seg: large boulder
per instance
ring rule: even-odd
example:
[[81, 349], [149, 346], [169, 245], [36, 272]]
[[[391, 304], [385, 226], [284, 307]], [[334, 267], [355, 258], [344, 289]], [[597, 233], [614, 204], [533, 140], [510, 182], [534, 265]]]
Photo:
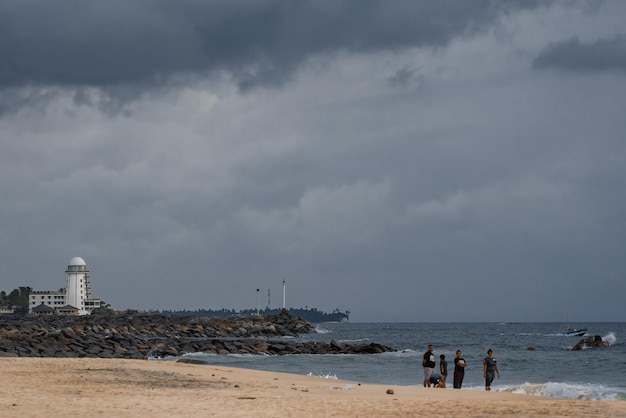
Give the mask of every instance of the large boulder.
[[572, 348], [572, 350], [580, 350], [584, 348], [594, 348], [605, 347], [609, 346], [609, 342], [602, 340], [602, 336], [596, 335], [585, 338], [581, 340], [576, 344]]

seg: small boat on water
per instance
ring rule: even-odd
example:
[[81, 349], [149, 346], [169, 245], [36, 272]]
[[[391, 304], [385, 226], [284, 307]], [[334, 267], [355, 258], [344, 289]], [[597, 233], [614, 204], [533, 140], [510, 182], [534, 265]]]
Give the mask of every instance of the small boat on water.
[[566, 328], [566, 330], [564, 333], [564, 335], [571, 336], [582, 336], [586, 334], [588, 330], [587, 328]]
[[569, 314], [567, 317], [567, 324], [566, 329], [564, 333], [564, 335], [571, 336], [582, 336], [586, 334], [588, 330], [587, 328], [582, 328], [570, 327], [569, 320]]

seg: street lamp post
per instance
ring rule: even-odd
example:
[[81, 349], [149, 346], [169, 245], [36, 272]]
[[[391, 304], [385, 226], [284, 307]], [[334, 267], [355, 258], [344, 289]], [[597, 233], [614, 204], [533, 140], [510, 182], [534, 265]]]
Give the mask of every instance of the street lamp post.
[[286, 307], [286, 297], [285, 280], [283, 280], [283, 303], [282, 305], [283, 311]]
[[257, 288], [256, 290], [257, 294], [257, 300], [256, 315], [259, 316], [259, 293], [260, 289]]

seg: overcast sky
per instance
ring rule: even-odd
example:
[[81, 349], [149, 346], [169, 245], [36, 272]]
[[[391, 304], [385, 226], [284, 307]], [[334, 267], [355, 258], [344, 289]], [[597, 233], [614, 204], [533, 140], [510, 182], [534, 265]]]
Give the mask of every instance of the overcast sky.
[[256, 308], [258, 287], [261, 307], [282, 305], [282, 280], [286, 281], [286, 307], [350, 310], [352, 322], [493, 321], [563, 321], [575, 314], [579, 322], [626, 320], [626, 2], [620, 1], [329, 1], [148, 1], [0, 0], [0, 277], [2, 291], [30, 285], [34, 290], [57, 290], [65, 285], [65, 268], [74, 255], [84, 258], [90, 271], [93, 294], [119, 309], [187, 309]]

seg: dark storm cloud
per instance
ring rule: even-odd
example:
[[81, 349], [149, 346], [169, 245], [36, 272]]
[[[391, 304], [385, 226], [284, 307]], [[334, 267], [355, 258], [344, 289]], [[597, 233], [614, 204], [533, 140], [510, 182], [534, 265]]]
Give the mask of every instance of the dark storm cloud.
[[[0, 86], [52, 85], [105, 87], [118, 84], [163, 83], [172, 75], [202, 75], [208, 73], [224, 71], [233, 76], [240, 88], [245, 90], [260, 85], [280, 86], [287, 81], [309, 55], [343, 50], [363, 52], [421, 46], [443, 46], [456, 36], [482, 29], [505, 8], [517, 7], [513, 1], [504, 5], [488, 1], [461, 1], [455, 0], [431, 2], [391, 1], [282, 1], [272, 0], [252, 2], [212, 1], [109, 1], [105, 2], [63, 0], [55, 2], [41, 1], [3, 2], [0, 6]], [[535, 7], [531, 2], [521, 2], [522, 7]]]
[[616, 70], [621, 71], [626, 71], [626, 35], [617, 36], [612, 39], [600, 39], [593, 43], [584, 44], [578, 38], [574, 38], [561, 42], [552, 44], [545, 49], [533, 62], [533, 67], [539, 69], [544, 69], [548, 68], [572, 71], [592, 72]]
[[248, 308], [256, 303], [256, 289], [271, 290], [275, 308], [285, 278], [289, 306], [350, 309], [355, 321], [559, 321], [576, 308], [587, 321], [625, 320], [621, 300], [626, 289], [624, 256], [626, 164], [623, 73], [579, 72], [563, 77], [560, 71], [534, 70], [532, 63], [551, 42], [581, 38], [579, 50], [599, 39], [621, 40], [626, 2], [606, 0], [590, 11], [586, 0], [536, 4], [488, 1], [253, 1], [12, 1], [0, 0], [0, 277], [6, 291], [26, 285], [38, 291], [60, 288], [68, 259], [81, 255], [92, 272], [94, 294], [118, 309]]

